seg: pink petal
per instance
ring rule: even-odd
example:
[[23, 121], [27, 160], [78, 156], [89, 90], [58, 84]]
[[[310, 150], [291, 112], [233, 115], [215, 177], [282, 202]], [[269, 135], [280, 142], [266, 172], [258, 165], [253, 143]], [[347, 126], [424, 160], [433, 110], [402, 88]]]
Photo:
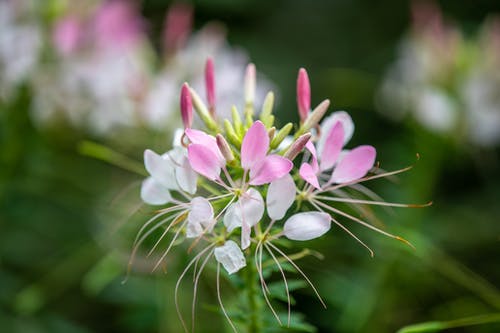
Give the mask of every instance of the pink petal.
[[189, 86], [185, 83], [184, 83], [181, 90], [180, 105], [182, 121], [183, 121], [184, 128], [191, 128], [191, 127], [193, 120], [193, 115], [191, 95], [190, 93]]
[[320, 212], [302, 212], [304, 213], [299, 213], [292, 216], [285, 222], [283, 232], [286, 237], [292, 240], [304, 241], [314, 239], [319, 237], [326, 233], [331, 228], [331, 218], [328, 214]]
[[318, 173], [319, 169], [318, 161], [317, 156], [317, 152], [315, 147], [311, 140], [306, 144], [306, 149], [308, 149], [311, 154], [312, 158], [312, 160], [310, 164], [315, 174]]
[[243, 139], [241, 149], [241, 164], [244, 170], [248, 170], [252, 168], [256, 163], [262, 161], [265, 157], [269, 148], [269, 138], [268, 133], [265, 127], [261, 121], [256, 121], [248, 130]]
[[323, 171], [327, 170], [333, 167], [337, 160], [344, 144], [344, 133], [343, 126], [341, 122], [337, 122], [333, 127], [327, 134], [327, 138], [324, 145], [323, 150], [321, 153], [321, 159], [320, 170]]
[[344, 132], [344, 145], [348, 143], [352, 136], [354, 131], [354, 124], [351, 118], [347, 112], [343, 111], [336, 111], [322, 121], [321, 126], [321, 132], [325, 134], [321, 136], [316, 144], [317, 149], [320, 154], [323, 150], [324, 145], [327, 138], [327, 135], [336, 123], [340, 122], [342, 124]]
[[299, 114], [301, 121], [304, 121], [307, 117], [310, 110], [310, 84], [307, 72], [304, 68], [300, 68], [297, 83], [297, 102]]
[[281, 156], [277, 155], [270, 155], [265, 157], [263, 161], [259, 163], [254, 165], [250, 170], [250, 178], [249, 185], [260, 185], [272, 182], [274, 180], [280, 178], [289, 173], [293, 166], [293, 163], [289, 160]]
[[204, 146], [207, 149], [211, 151], [215, 155], [217, 160], [221, 167], [225, 165], [225, 160], [217, 145], [215, 137], [209, 135], [202, 131], [189, 128], [185, 130], [186, 137], [188, 137], [192, 144], [196, 144]]
[[303, 163], [299, 169], [299, 173], [302, 179], [303, 179], [308, 183], [315, 187], [315, 188], [320, 189], [320, 187], [316, 173], [311, 165], [307, 163]]
[[374, 147], [365, 145], [367, 146], [360, 146], [347, 153], [340, 161], [332, 174], [331, 181], [335, 183], [345, 183], [353, 181], [365, 176], [368, 171], [373, 167], [376, 155], [376, 151]]
[[221, 167], [216, 155], [209, 149], [202, 145], [198, 144], [190, 144], [188, 147], [188, 156], [189, 162], [193, 170], [211, 180], [219, 179], [219, 176], [221, 171]]

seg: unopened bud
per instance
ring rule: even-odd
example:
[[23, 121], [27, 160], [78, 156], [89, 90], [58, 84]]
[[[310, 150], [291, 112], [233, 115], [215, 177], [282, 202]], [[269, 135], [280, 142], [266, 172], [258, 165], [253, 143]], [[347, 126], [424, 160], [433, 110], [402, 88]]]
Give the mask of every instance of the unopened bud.
[[188, 83], [184, 83], [181, 89], [180, 102], [181, 115], [183, 123], [185, 129], [190, 128], [191, 128], [193, 120], [193, 115], [191, 95], [189, 89]]
[[310, 88], [310, 84], [307, 72], [304, 68], [300, 68], [297, 80], [297, 100], [298, 110], [301, 122], [304, 122], [308, 115], [310, 110], [311, 96]]
[[312, 135], [311, 133], [307, 133], [302, 135], [294, 141], [290, 147], [283, 156], [291, 161], [292, 161], [296, 158], [306, 145], [310, 139]]
[[293, 128], [293, 124], [291, 123], [289, 123], [284, 126], [284, 127], [280, 129], [274, 138], [271, 143], [271, 148], [274, 149], [278, 147], [281, 143], [289, 134]]
[[237, 136], [235, 131], [230, 121], [226, 119], [224, 120], [224, 124], [226, 135], [229, 141], [235, 146], [239, 149], [241, 146], [241, 139]]
[[312, 128], [314, 127], [318, 124], [325, 114], [331, 102], [327, 99], [320, 103], [308, 116], [296, 134], [296, 136], [300, 135], [308, 131]]
[[206, 96], [210, 113], [213, 117], [215, 114], [215, 83], [214, 64], [212, 58], [208, 58], [206, 63], [205, 70], [205, 78]]
[[228, 143], [223, 136], [219, 133], [216, 137], [216, 142], [219, 149], [226, 160], [228, 162], [230, 162], [234, 160], [234, 156]]
[[260, 119], [263, 123], [268, 128], [272, 126], [274, 121], [274, 117], [272, 114], [274, 103], [274, 93], [272, 92], [268, 92], [263, 103], [262, 110], [260, 114]]
[[276, 129], [273, 125], [273, 127], [271, 127], [268, 131], [269, 140], [272, 141], [276, 133]]
[[194, 107], [201, 119], [210, 130], [216, 131], [218, 128], [217, 124], [213, 118], [210, 114], [207, 108], [199, 96], [193, 88], [189, 88], [190, 93]]
[[254, 64], [251, 63], [247, 65], [244, 84], [245, 102], [248, 105], [253, 105], [255, 97], [256, 81], [256, 69]]
[[234, 125], [234, 129], [238, 137], [242, 138], [244, 133], [243, 125], [239, 112], [236, 107], [237, 106], [233, 106], [231, 110], [233, 123]]

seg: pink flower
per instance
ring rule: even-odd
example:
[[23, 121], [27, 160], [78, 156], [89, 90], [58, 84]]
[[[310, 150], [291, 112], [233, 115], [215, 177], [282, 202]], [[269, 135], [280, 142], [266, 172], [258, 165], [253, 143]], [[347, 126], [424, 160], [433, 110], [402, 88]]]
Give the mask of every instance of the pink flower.
[[[365, 145], [357, 147], [349, 151], [342, 151], [342, 149], [352, 134], [353, 126], [351, 118], [344, 112], [338, 112], [323, 121], [322, 131], [324, 139], [318, 142], [319, 155], [314, 145], [310, 142], [305, 146], [311, 152], [311, 162], [302, 164], [300, 168], [299, 173], [302, 178], [316, 189], [321, 189], [318, 177], [321, 174], [333, 169], [328, 182], [323, 187], [327, 186], [333, 183], [339, 184], [348, 183], [364, 177], [373, 166], [375, 161], [376, 151], [372, 146]], [[321, 158], [318, 164], [318, 157]]]
[[52, 39], [53, 37], [53, 42], [57, 50], [63, 55], [68, 55], [72, 53], [79, 47], [82, 40], [83, 35], [82, 24], [78, 18], [71, 16], [67, 16], [56, 22], [53, 32]]
[[[269, 137], [266, 129], [261, 121], [256, 121], [248, 130], [243, 139], [241, 147], [241, 166], [249, 176], [248, 185], [261, 185], [269, 183], [276, 179], [280, 178], [289, 173], [293, 166], [291, 161], [281, 156], [273, 154], [267, 155], [270, 147]], [[198, 130], [187, 129], [186, 136], [190, 139], [191, 143], [188, 147], [188, 157], [193, 169], [207, 178], [211, 180], [220, 180], [220, 171], [225, 167], [226, 161], [217, 145], [216, 138]]]
[[136, 43], [140, 37], [143, 24], [137, 11], [131, 2], [112, 0], [104, 3], [98, 10], [94, 19], [95, 36], [98, 47], [105, 49], [113, 48], [118, 49], [126, 48]]
[[256, 121], [249, 129], [243, 139], [241, 149], [241, 165], [245, 171], [249, 171], [250, 174], [249, 185], [260, 185], [269, 183], [289, 173], [293, 166], [291, 161], [279, 155], [267, 155], [269, 148], [269, 137], [266, 129], [261, 121]]

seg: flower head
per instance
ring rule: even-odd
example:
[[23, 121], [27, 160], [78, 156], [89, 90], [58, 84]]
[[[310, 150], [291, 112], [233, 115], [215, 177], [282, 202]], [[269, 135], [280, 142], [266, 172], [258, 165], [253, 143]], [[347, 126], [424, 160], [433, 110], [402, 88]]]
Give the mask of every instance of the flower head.
[[[360, 184], [364, 181], [400, 172], [380, 173], [374, 167], [376, 152], [372, 146], [364, 145], [349, 149], [344, 149], [354, 132], [353, 120], [343, 111], [333, 113], [319, 124], [329, 105], [327, 100], [309, 113], [309, 84], [305, 70], [301, 70], [299, 76], [298, 100], [301, 123], [293, 137], [289, 136], [293, 126], [288, 124], [279, 129], [275, 128], [272, 112], [272, 94], [268, 95], [259, 119], [255, 119], [253, 95], [255, 88], [255, 66], [249, 65], [245, 82], [245, 109], [243, 115], [233, 108], [231, 121], [226, 119], [221, 123], [208, 108], [196, 92], [185, 84], [181, 93], [181, 110], [185, 125], [182, 144], [175, 142], [172, 150], [161, 156], [149, 150], [145, 151], [145, 166], [151, 176], [143, 182], [142, 199], [151, 204], [168, 204], [156, 215], [162, 218], [157, 224], [167, 225], [162, 238], [170, 232], [174, 234], [155, 268], [159, 266], [181, 234], [192, 241], [190, 249], [205, 245], [186, 268], [181, 277], [204, 256], [201, 271], [213, 254], [218, 266], [222, 265], [228, 274], [235, 274], [251, 265], [257, 269], [264, 297], [277, 320], [281, 323], [267, 295], [262, 263], [263, 251], [274, 260], [287, 284], [278, 256], [289, 262], [308, 282], [322, 302], [318, 292], [304, 273], [279, 247], [283, 237], [293, 241], [308, 241], [322, 236], [330, 230], [332, 222], [361, 242], [357, 237], [341, 223], [339, 217], [348, 219], [390, 237], [407, 242], [400, 237], [390, 234], [335, 206], [336, 202], [347, 203], [357, 210], [363, 210], [369, 205], [408, 206], [369, 199], [377, 197]], [[205, 130], [191, 128], [190, 117], [191, 98], [197, 114], [206, 126]], [[348, 187], [359, 195], [353, 196], [343, 190]], [[296, 165], [292, 162], [302, 155], [303, 162]], [[208, 104], [213, 103], [212, 92], [207, 94]], [[207, 90], [213, 89], [212, 83], [207, 83]], [[358, 198], [368, 193], [368, 199]], [[139, 238], [138, 246], [144, 238]]]

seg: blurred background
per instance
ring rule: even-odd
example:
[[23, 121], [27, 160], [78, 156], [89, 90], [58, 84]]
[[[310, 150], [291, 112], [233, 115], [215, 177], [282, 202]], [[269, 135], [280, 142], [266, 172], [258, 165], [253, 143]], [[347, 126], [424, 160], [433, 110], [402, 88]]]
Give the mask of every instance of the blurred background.
[[[156, 0], [130, 1], [0, 0], [0, 332], [181, 332], [173, 301], [173, 287], [189, 256], [182, 250], [176, 251], [167, 273], [150, 274], [147, 263], [140, 260], [127, 278], [127, 263], [135, 234], [152, 212], [140, 204], [139, 185], [143, 177], [142, 155], [145, 148], [166, 151], [170, 147], [173, 130], [181, 125], [178, 115], [178, 93], [184, 80], [203, 91], [203, 68], [207, 55], [214, 57], [219, 105], [242, 104], [244, 66], [251, 60], [258, 68], [259, 97], [271, 88], [277, 94], [277, 116], [280, 124], [297, 120], [295, 89], [298, 68], [307, 68], [311, 82], [313, 106], [328, 97], [332, 102], [331, 110], [347, 110], [357, 126], [352, 145], [369, 144], [376, 146], [381, 167], [389, 171], [413, 164], [413, 168], [393, 181], [374, 181], [371, 189], [389, 201], [412, 203], [434, 202], [430, 208], [418, 209], [374, 210], [382, 225], [395, 234], [403, 235], [415, 245], [416, 251], [367, 230], [356, 230], [375, 251], [374, 258], [338, 228], [325, 237], [305, 244], [325, 255], [322, 261], [312, 256], [298, 262], [316, 284], [328, 307], [325, 311], [308, 288], [297, 290], [295, 308], [309, 324], [302, 327], [306, 331], [329, 332], [395, 332], [405, 325], [496, 314], [497, 322], [450, 329], [454, 332], [500, 332], [500, 218], [500, 3], [494, 0], [425, 2], [393, 0], [369, 1], [354, 0], [308, 1], [219, 0], [183, 2]], [[209, 270], [202, 282], [197, 313], [197, 332], [229, 332], [226, 322], [216, 309], [214, 273]], [[181, 289], [181, 307], [189, 313], [193, 286], [188, 282]], [[229, 305], [232, 297], [230, 288], [224, 296]]]

